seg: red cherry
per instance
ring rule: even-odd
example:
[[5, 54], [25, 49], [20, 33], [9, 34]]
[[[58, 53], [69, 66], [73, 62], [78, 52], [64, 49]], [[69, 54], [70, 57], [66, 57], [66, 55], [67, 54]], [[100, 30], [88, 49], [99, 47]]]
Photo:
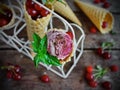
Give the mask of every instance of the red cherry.
[[91, 27], [90, 30], [91, 33], [96, 33], [97, 31], [96, 27]]
[[119, 69], [120, 68], [116, 65], [112, 65], [111, 64], [110, 69], [112, 72], [117, 72]]
[[111, 89], [112, 86], [110, 82], [108, 81], [106, 81], [102, 83], [102, 87], [107, 90], [110, 89]]
[[13, 75], [13, 79], [16, 80], [16, 81], [21, 79], [22, 77], [20, 73], [14, 73]]
[[100, 46], [96, 51], [96, 52], [100, 57], [102, 55], [104, 51], [103, 50]]
[[33, 8], [35, 3], [31, 0], [27, 0], [26, 3], [26, 7], [29, 8], [27, 7], [32, 8]]
[[108, 25], [108, 24], [105, 20], [102, 24], [102, 28], [106, 28]]
[[9, 70], [8, 69], [6, 76], [8, 79], [11, 79], [13, 75], [13, 72]]
[[48, 75], [45, 74], [41, 76], [40, 79], [42, 82], [47, 83], [51, 80], [50, 79]]
[[37, 10], [36, 10], [33, 8], [28, 8], [27, 10], [30, 16], [32, 17], [36, 17], [38, 14]]
[[67, 32], [66, 33], [71, 37], [69, 38], [73, 39], [73, 33], [69, 31]]
[[86, 73], [85, 78], [89, 81], [93, 80], [94, 78], [93, 74], [91, 73]]
[[40, 13], [42, 17], [46, 17], [50, 12], [44, 9], [40, 12]]
[[93, 81], [90, 81], [88, 82], [89, 86], [93, 88], [97, 87], [98, 84], [97, 81], [91, 80]]
[[107, 60], [111, 58], [111, 54], [108, 52], [104, 52], [102, 56], [103, 56], [103, 58]]
[[106, 2], [106, 0], [100, 0], [100, 2]]
[[109, 2], [105, 2], [103, 5], [104, 8], [109, 8], [111, 4]]
[[15, 65], [14, 68], [15, 72], [20, 72], [21, 67], [19, 65]]
[[43, 10], [42, 6], [39, 5], [35, 3], [34, 6], [35, 9], [39, 11]]
[[94, 0], [95, 5], [96, 4], [100, 3], [100, 0]]
[[87, 65], [86, 70], [88, 73], [92, 73], [93, 71], [93, 67], [92, 66], [88, 66]]
[[0, 27], [7, 25], [9, 21], [8, 20], [4, 18], [0, 18]]

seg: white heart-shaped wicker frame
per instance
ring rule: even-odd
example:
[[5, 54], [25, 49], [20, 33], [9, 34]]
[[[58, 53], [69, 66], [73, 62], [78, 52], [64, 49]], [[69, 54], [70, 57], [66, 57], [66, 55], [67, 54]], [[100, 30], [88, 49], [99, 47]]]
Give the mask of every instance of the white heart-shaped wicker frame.
[[[47, 26], [45, 30], [46, 31], [49, 29], [55, 28], [57, 28], [53, 26], [54, 18], [56, 18], [60, 20], [64, 25], [64, 30], [68, 31], [68, 30], [72, 32], [74, 37], [73, 39], [74, 43], [74, 51], [72, 60], [69, 62], [72, 62], [72, 64], [69, 68], [68, 70], [64, 70], [65, 68], [63, 67], [67, 64], [63, 64], [60, 66], [53, 66], [49, 65], [49, 66], [45, 64], [41, 63], [39, 63], [48, 69], [46, 70], [49, 70], [53, 72], [59, 76], [63, 78], [67, 78], [68, 76], [74, 68], [80, 59], [81, 56], [83, 52], [83, 50], [85, 35], [83, 29], [79, 26], [73, 23], [69, 23], [63, 18], [57, 14], [53, 11], [52, 11], [44, 6], [40, 3], [35, 0], [32, 0], [36, 3], [40, 5], [44, 8], [51, 12], [52, 14], [51, 20], [50, 21], [49, 28]], [[15, 17], [16, 21], [13, 25], [7, 28], [6, 30], [12, 29], [12, 35], [8, 35], [5, 31], [4, 33], [5, 30], [0, 30], [0, 39], [4, 41], [4, 42], [8, 44], [12, 47], [16, 49], [20, 52], [27, 56], [31, 59], [33, 60], [33, 58], [31, 54], [30, 53], [31, 49], [28, 45], [30, 44], [29, 40], [24, 40], [24, 38], [19, 38], [18, 35], [24, 30], [25, 30], [26, 25], [25, 21], [23, 17], [24, 16], [23, 3], [24, 0], [23, 1], [21, 0], [16, 0], [16, 4], [13, 4], [11, 0], [8, 0], [8, 2], [11, 8], [13, 8], [15, 12], [19, 12], [19, 14], [15, 13]], [[77, 33], [77, 35], [79, 35], [77, 39], [76, 40], [76, 35], [73, 27], [77, 28], [80, 32], [80, 34]], [[20, 27], [19, 25], [22, 23], [22, 24]], [[21, 28], [18, 28], [19, 27]]]

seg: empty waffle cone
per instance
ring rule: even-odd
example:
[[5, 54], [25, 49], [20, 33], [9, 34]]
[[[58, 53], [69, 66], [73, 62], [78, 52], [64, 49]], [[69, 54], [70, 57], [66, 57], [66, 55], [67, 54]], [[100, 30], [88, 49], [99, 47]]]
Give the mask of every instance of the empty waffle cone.
[[34, 32], [35, 33], [38, 34], [41, 38], [44, 37], [45, 33], [45, 29], [48, 25], [52, 15], [52, 13], [49, 14], [45, 17], [39, 18], [35, 20], [33, 20], [26, 10], [26, 8], [24, 5], [25, 9], [24, 7], [25, 11], [25, 19], [27, 26], [27, 32], [28, 38], [31, 42], [33, 40], [32, 36]]
[[66, 18], [79, 25], [82, 26], [81, 22], [79, 20], [72, 10], [67, 3], [63, 0], [63, 1], [66, 5], [63, 4], [63, 3], [56, 1], [53, 5], [55, 11]]
[[[114, 21], [114, 19], [111, 13], [107, 10], [93, 5], [77, 0], [74, 0], [75, 2], [78, 6], [89, 18], [94, 24], [98, 29], [100, 32], [104, 34], [107, 33], [112, 30]], [[102, 28], [102, 25], [104, 21], [108, 23], [107, 27], [106, 28]]]

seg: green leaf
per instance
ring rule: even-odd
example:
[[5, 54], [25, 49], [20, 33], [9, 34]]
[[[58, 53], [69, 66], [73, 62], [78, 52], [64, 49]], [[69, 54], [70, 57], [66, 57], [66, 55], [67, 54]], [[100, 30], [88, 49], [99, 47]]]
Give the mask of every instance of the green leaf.
[[34, 58], [34, 63], [35, 67], [38, 67], [40, 60], [39, 54], [38, 56], [37, 54]]
[[32, 43], [33, 51], [37, 53], [38, 51], [38, 50], [40, 43], [41, 38], [35, 33], [33, 35], [33, 42]]
[[46, 35], [41, 39], [40, 43], [39, 48], [40, 53], [42, 50], [42, 54], [43, 52], [45, 54], [47, 51], [47, 35]]
[[60, 66], [61, 64], [59, 60], [57, 59], [58, 58], [49, 54], [47, 54], [49, 61], [49, 63], [55, 66]]
[[109, 48], [113, 47], [114, 44], [111, 42], [103, 42], [102, 44], [102, 48]]

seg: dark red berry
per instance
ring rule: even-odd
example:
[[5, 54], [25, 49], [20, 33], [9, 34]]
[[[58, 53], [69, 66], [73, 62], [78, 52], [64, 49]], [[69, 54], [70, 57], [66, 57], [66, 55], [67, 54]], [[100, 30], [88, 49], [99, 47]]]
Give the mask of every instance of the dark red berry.
[[103, 50], [100, 46], [96, 51], [96, 53], [100, 56], [105, 52]]
[[96, 4], [100, 3], [100, 0], [94, 0], [95, 5]]
[[35, 9], [39, 11], [43, 10], [42, 6], [39, 5], [35, 3], [34, 6]]
[[27, 7], [32, 8], [33, 8], [35, 3], [31, 0], [27, 0], [26, 3], [26, 7], [29, 8]]
[[28, 8], [27, 10], [28, 14], [32, 17], [36, 17], [38, 14], [37, 10], [33, 8]]
[[109, 8], [111, 4], [109, 2], [105, 2], [103, 5], [104, 8]]
[[100, 0], [100, 2], [106, 2], [106, 0]]
[[117, 72], [119, 69], [120, 68], [116, 65], [112, 65], [111, 64], [110, 69], [112, 72]]
[[91, 33], [96, 33], [97, 31], [96, 27], [91, 27], [90, 30]]
[[93, 81], [89, 81], [88, 83], [90, 87], [95, 88], [96, 88], [98, 84], [97, 81], [91, 80]]
[[89, 81], [93, 80], [94, 78], [93, 74], [91, 73], [86, 73], [85, 78]]
[[15, 65], [14, 68], [15, 72], [20, 72], [21, 67], [19, 65]]
[[104, 52], [102, 56], [103, 56], [103, 58], [107, 60], [111, 58], [111, 54], [108, 52]]
[[0, 18], [0, 27], [7, 25], [9, 22], [8, 20], [4, 18]]
[[71, 37], [69, 38], [73, 39], [73, 33], [69, 31], [67, 32], [66, 33]]
[[13, 75], [13, 72], [9, 70], [8, 69], [6, 76], [8, 79], [11, 79]]
[[48, 83], [50, 80], [49, 76], [45, 74], [44, 76], [43, 74], [40, 78], [41, 81], [45, 83]]
[[102, 24], [102, 28], [106, 28], [108, 25], [108, 24], [105, 20]]
[[47, 16], [50, 12], [44, 9], [40, 12], [40, 13], [42, 17], [43, 17]]
[[14, 73], [13, 75], [13, 79], [16, 80], [21, 80], [22, 77], [20, 73]]
[[93, 67], [92, 66], [88, 66], [87, 65], [86, 70], [88, 73], [92, 73], [93, 71]]
[[102, 87], [107, 90], [109, 89], [110, 90], [112, 87], [111, 83], [108, 81], [106, 81], [102, 83]]

